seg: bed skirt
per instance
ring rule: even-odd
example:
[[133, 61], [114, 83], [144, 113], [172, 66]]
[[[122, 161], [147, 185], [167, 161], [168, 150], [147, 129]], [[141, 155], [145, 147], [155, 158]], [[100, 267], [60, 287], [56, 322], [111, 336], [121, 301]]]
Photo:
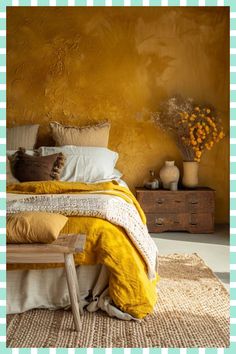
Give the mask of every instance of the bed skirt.
[[[13, 270], [7, 272], [7, 314], [12, 314], [21, 313], [36, 308], [46, 308], [52, 310], [63, 308], [70, 308], [70, 303], [64, 268], [55, 268], [53, 269], [29, 270]], [[85, 309], [91, 312], [97, 311], [99, 309], [103, 310], [110, 316], [125, 320], [137, 319], [128, 314], [121, 311], [116, 307], [109, 295], [109, 272], [105, 265], [82, 265], [76, 267], [80, 290], [81, 308]]]

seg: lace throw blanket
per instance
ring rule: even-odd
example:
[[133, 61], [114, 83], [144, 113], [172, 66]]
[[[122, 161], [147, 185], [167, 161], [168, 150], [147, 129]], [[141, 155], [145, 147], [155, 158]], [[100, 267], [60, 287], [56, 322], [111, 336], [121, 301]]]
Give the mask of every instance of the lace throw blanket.
[[69, 216], [86, 216], [102, 218], [110, 222], [123, 228], [126, 232], [133, 244], [142, 256], [147, 266], [149, 279], [155, 279], [158, 263], [157, 259], [158, 253], [156, 245], [150, 236], [146, 227], [143, 223], [137, 210], [134, 205], [123, 200], [122, 198], [103, 195], [86, 195], [82, 196], [70, 195], [56, 195], [36, 195], [28, 197], [25, 197], [19, 200], [12, 200], [7, 202], [7, 213], [12, 214], [20, 212], [32, 211], [36, 211], [60, 213]]

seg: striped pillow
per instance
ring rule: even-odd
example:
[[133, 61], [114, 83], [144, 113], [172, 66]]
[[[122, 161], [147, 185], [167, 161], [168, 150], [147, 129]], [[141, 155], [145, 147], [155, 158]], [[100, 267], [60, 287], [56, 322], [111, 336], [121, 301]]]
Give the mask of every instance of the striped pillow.
[[20, 147], [24, 147], [26, 150], [30, 150], [34, 149], [35, 143], [36, 143], [39, 126], [40, 125], [37, 124], [33, 125], [26, 125], [18, 126], [10, 128], [7, 128], [7, 150], [16, 150]]

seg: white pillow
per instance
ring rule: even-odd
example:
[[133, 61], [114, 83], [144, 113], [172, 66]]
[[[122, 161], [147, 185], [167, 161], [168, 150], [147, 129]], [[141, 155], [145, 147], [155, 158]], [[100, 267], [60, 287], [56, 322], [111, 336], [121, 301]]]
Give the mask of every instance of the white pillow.
[[[8, 150], [7, 149], [6, 154], [8, 157], [12, 155], [17, 151], [19, 150]], [[34, 150], [26, 150], [25, 153], [29, 155], [33, 156], [35, 152]]]
[[39, 148], [39, 152], [44, 156], [49, 155], [56, 153], [62, 152], [66, 157], [65, 165], [60, 176], [60, 180], [65, 181], [70, 181], [75, 182], [77, 181], [87, 183], [94, 183], [101, 180], [107, 179], [111, 179], [114, 174], [114, 167], [117, 161], [118, 157], [118, 153], [112, 151], [106, 148], [100, 147], [83, 147], [77, 146], [67, 145], [60, 147], [43, 147]]
[[118, 178], [118, 179], [122, 177], [123, 175], [119, 170], [114, 168], [113, 173], [111, 177], [112, 178]]

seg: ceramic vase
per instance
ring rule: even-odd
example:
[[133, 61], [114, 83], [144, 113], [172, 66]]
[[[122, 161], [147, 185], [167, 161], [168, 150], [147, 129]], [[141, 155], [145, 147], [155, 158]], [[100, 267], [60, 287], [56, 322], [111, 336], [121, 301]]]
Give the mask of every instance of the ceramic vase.
[[183, 186], [187, 187], [188, 188], [194, 188], [198, 186], [198, 170], [199, 166], [198, 162], [194, 161], [184, 161], [183, 164], [183, 177], [182, 182]]
[[175, 162], [173, 161], [165, 161], [165, 163], [163, 167], [161, 168], [160, 173], [160, 178], [162, 182], [164, 190], [165, 189], [170, 189], [170, 187], [171, 183], [175, 182], [178, 183], [179, 179], [179, 170], [177, 166], [175, 166]]

